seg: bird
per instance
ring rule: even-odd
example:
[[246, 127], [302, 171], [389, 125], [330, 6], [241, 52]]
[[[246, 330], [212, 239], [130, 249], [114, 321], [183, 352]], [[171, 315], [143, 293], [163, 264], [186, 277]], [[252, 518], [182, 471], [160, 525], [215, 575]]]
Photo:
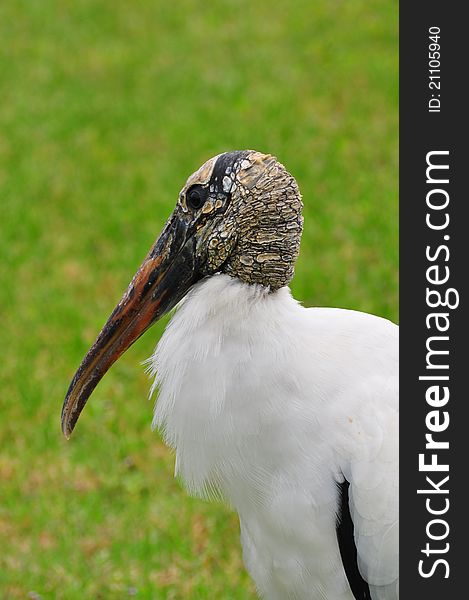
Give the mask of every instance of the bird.
[[243, 560], [261, 598], [272, 600], [397, 600], [399, 596], [398, 543], [398, 326], [384, 318], [349, 309], [306, 307], [293, 298], [290, 287], [303, 229], [303, 201], [296, 180], [273, 155], [251, 150], [225, 152], [210, 159], [189, 177], [180, 193], [174, 211], [75, 374], [62, 405], [62, 433], [69, 438], [90, 395], [109, 368], [155, 321], [176, 308], [147, 365], [154, 379], [150, 392], [158, 395], [152, 422], [175, 453], [175, 471], [191, 494], [210, 499], [222, 498], [238, 513]]

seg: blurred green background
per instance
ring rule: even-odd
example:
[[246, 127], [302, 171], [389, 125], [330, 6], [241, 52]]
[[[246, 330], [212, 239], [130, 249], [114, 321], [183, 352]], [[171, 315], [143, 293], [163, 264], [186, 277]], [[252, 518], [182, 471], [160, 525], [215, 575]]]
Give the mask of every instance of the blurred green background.
[[139, 362], [149, 356], [167, 320], [157, 325], [122, 358], [98, 388], [70, 442], [63, 441], [58, 424], [62, 400], [73, 373], [169, 215], [185, 178], [210, 156], [231, 149], [253, 148], [275, 154], [297, 178], [305, 200], [305, 232], [292, 290], [304, 304], [352, 307], [397, 320], [397, 3], [386, 0], [267, 2], [231, 1], [209, 2], [137, 0], [13, 0], [0, 2], [0, 208], [1, 212], [0, 259], [0, 598], [89, 598], [254, 599], [254, 589], [242, 567], [237, 518], [224, 507], [189, 498], [173, 478], [173, 457], [150, 429], [152, 405], [146, 398], [150, 384]]

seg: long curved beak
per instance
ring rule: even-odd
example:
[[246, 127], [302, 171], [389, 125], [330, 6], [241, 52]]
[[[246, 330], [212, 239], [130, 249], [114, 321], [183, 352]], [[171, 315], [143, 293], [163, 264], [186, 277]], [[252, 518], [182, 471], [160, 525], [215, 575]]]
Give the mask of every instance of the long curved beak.
[[62, 409], [61, 421], [63, 434], [69, 438], [88, 399], [99, 382], [112, 365], [150, 326], [179, 302], [189, 289], [198, 280], [195, 263], [194, 240], [191, 236], [187, 239], [187, 226], [174, 212], [162, 233], [152, 248], [132, 280], [122, 298], [105, 324], [93, 345], [84, 358], [69, 387]]

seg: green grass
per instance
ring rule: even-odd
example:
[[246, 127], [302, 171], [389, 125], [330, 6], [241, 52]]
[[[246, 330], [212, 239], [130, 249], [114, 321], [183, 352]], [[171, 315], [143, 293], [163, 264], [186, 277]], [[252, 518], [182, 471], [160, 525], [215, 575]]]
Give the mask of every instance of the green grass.
[[236, 517], [224, 507], [189, 498], [173, 478], [173, 458], [150, 428], [152, 404], [146, 400], [149, 384], [139, 364], [152, 350], [165, 324], [160, 323], [134, 346], [101, 383], [70, 442], [62, 440], [59, 425], [61, 403], [72, 374], [167, 218], [187, 176], [211, 155], [230, 149], [254, 148], [275, 154], [298, 179], [304, 197], [306, 226], [292, 291], [306, 304], [350, 307], [397, 319], [397, 4], [383, 0], [270, 2], [238, 0], [208, 3], [143, 0], [16, 0], [0, 3], [0, 33], [3, 53], [0, 59], [0, 315], [0, 598], [89, 598], [254, 599], [254, 589], [242, 567]]

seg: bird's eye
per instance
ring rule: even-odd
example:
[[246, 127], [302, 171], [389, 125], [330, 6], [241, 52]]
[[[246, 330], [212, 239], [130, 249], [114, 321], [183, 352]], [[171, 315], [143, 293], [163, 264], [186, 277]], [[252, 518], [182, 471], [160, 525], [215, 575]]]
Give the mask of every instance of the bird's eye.
[[195, 210], [200, 209], [203, 205], [207, 197], [207, 190], [203, 186], [197, 185], [193, 185], [188, 191], [186, 197], [187, 205], [191, 208]]

